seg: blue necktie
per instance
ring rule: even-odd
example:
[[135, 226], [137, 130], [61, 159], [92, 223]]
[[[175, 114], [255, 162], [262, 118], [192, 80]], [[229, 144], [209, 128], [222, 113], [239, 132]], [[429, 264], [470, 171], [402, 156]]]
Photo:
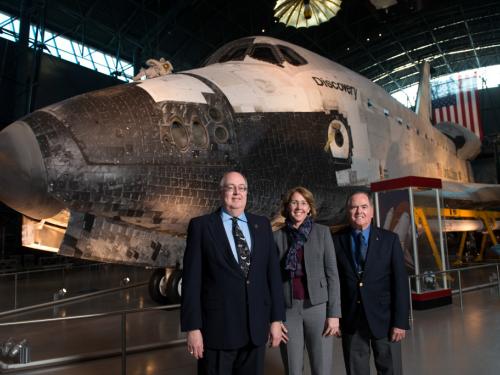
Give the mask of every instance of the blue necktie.
[[355, 259], [358, 273], [359, 273], [363, 272], [367, 249], [367, 245], [363, 235], [362, 231], [356, 233], [355, 254]]

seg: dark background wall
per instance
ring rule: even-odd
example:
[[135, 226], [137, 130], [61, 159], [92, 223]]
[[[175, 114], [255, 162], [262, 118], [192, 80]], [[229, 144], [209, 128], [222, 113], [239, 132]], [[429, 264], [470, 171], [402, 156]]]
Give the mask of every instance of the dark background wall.
[[480, 97], [480, 103], [481, 113], [483, 124], [483, 129], [486, 135], [498, 134], [500, 131], [500, 87], [491, 88], [479, 91]]
[[[499, 158], [500, 148], [500, 87], [479, 90], [480, 112], [484, 133], [484, 137], [481, 154], [471, 163], [476, 182], [489, 183], [500, 183], [500, 162]], [[497, 151], [495, 154], [495, 148]]]
[[[73, 96], [83, 93], [119, 84], [124, 82], [117, 79], [97, 72], [87, 68], [43, 53], [40, 60], [39, 69], [33, 82], [33, 109], [37, 109]], [[19, 118], [19, 108], [23, 108], [28, 92], [28, 87], [33, 71], [33, 50], [29, 48], [23, 59], [16, 44], [5, 39], [0, 39], [0, 129]]]
[[[38, 72], [33, 69], [34, 54], [32, 49], [27, 49], [26, 53], [22, 53], [16, 43], [0, 38], [0, 130], [26, 113], [26, 103], [29, 92], [28, 86], [34, 73], [33, 86], [33, 97], [32, 108], [37, 109], [79, 94], [123, 83], [119, 80], [84, 67], [44, 54], [40, 56]], [[20, 252], [21, 244], [21, 227], [22, 219], [21, 215], [0, 202], [0, 271], [9, 271], [46, 264], [54, 262], [68, 261], [59, 259], [50, 253], [24, 248]]]

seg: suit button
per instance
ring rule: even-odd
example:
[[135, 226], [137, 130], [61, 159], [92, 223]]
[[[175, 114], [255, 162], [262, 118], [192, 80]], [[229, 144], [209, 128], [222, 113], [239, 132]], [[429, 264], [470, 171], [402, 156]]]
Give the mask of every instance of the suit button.
[[360, 304], [361, 303], [359, 299], [358, 301], [355, 302], [358, 304]]
[[249, 285], [250, 283], [250, 281], [248, 280], [246, 280], [246, 284]]
[[359, 285], [359, 287], [363, 287], [363, 282], [360, 282]]

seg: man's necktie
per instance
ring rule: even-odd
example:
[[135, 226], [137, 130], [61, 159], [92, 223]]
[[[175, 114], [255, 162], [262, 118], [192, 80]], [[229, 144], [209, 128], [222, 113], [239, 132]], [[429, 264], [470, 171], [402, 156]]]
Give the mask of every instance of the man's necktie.
[[232, 231], [235, 242], [236, 248], [238, 254], [240, 266], [246, 278], [248, 275], [250, 264], [250, 251], [248, 245], [242, 232], [238, 224], [238, 217], [232, 217]]
[[367, 245], [362, 232], [361, 231], [356, 233], [355, 259], [358, 273], [363, 272], [367, 249]]

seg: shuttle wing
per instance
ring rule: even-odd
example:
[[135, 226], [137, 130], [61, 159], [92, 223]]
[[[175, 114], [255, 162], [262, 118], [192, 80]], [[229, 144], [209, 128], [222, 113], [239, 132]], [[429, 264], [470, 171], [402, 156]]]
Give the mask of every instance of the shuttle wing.
[[442, 193], [445, 204], [452, 208], [472, 208], [477, 209], [500, 210], [500, 185], [476, 183], [461, 183], [449, 181], [443, 181], [443, 186]]

